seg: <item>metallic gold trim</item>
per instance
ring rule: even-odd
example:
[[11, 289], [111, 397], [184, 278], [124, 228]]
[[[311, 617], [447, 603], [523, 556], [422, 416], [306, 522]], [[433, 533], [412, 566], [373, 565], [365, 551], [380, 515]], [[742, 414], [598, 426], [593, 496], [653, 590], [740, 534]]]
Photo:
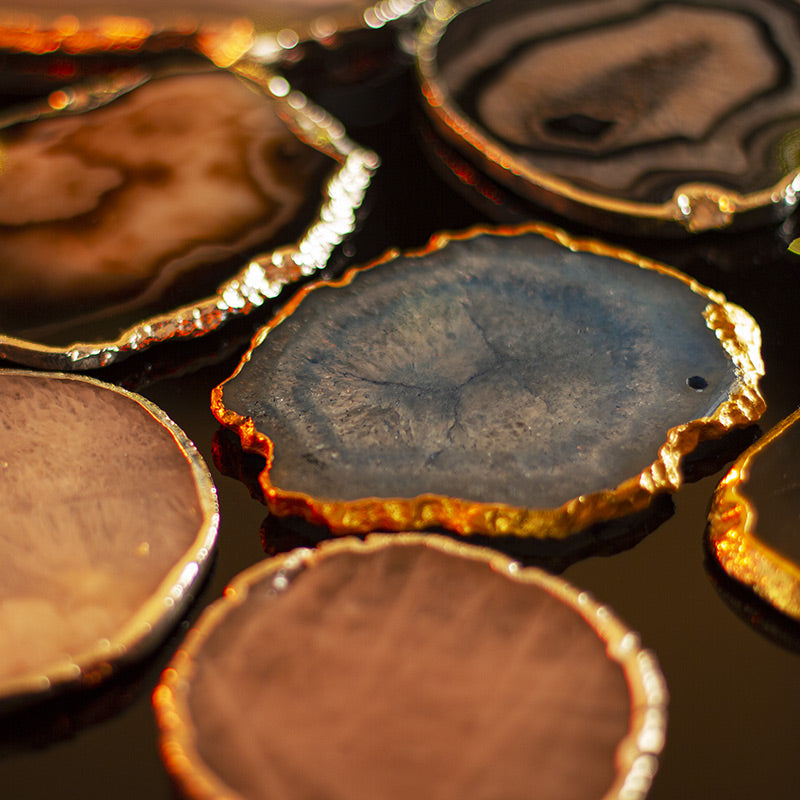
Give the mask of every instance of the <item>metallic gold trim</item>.
[[[249, 313], [280, 294], [284, 286], [324, 268], [332, 252], [356, 226], [355, 214], [361, 204], [379, 160], [377, 154], [358, 146], [348, 138], [341, 123], [312, 103], [301, 93], [292, 89], [286, 80], [253, 61], [244, 60], [229, 68], [231, 72], [256, 86], [273, 102], [289, 128], [303, 141], [336, 161], [338, 165], [326, 183], [321, 205], [314, 219], [298, 243], [256, 256], [235, 275], [218, 287], [215, 295], [144, 320], [122, 332], [117, 339], [92, 343], [78, 342], [64, 348], [47, 346], [0, 333], [0, 361], [7, 359], [46, 369], [83, 370], [106, 366], [133, 353], [169, 339], [195, 337], [213, 331], [228, 319]], [[78, 89], [56, 92], [58, 97], [3, 118], [6, 125], [61, 113], [78, 113], [104, 104], [156, 77], [141, 70], [131, 70]]]
[[760, 453], [778, 439], [800, 420], [800, 408], [768, 432], [736, 460], [729, 471], [717, 486], [708, 516], [708, 540], [712, 551], [724, 571], [785, 614], [800, 620], [800, 566], [782, 555], [757, 537], [758, 514], [755, 504], [747, 497], [746, 488], [754, 462]]
[[639, 800], [645, 797], [658, 767], [658, 755], [662, 749], [666, 734], [668, 694], [665, 680], [654, 655], [641, 647], [639, 636], [624, 625], [608, 607], [601, 605], [587, 592], [579, 590], [564, 580], [533, 567], [522, 568], [520, 564], [493, 550], [464, 544], [441, 536], [402, 533], [394, 535], [372, 534], [363, 541], [352, 538], [325, 541], [313, 550], [301, 548], [257, 564], [234, 578], [225, 590], [223, 597], [207, 608], [165, 670], [153, 694], [153, 704], [160, 731], [160, 751], [167, 770], [192, 800], [244, 800], [204, 763], [197, 749], [196, 734], [188, 704], [188, 696], [196, 669], [195, 658], [205, 642], [229, 611], [246, 602], [250, 586], [274, 575], [276, 591], [283, 591], [297, 573], [339, 553], [369, 553], [395, 546], [425, 546], [451, 556], [482, 562], [511, 580], [538, 586], [576, 611], [606, 644], [608, 657], [621, 666], [629, 687], [631, 707], [629, 731], [616, 748], [616, 780], [602, 799]]
[[57, 380], [79, 381], [122, 395], [141, 407], [171, 435], [188, 464], [196, 490], [202, 518], [196, 537], [181, 559], [171, 568], [152, 595], [111, 638], [99, 641], [91, 648], [71, 655], [36, 672], [10, 680], [0, 681], [0, 707], [6, 708], [69, 687], [92, 687], [116, 673], [119, 667], [137, 662], [157, 647], [184, 613], [187, 598], [191, 596], [209, 569], [219, 526], [217, 491], [210, 472], [195, 446], [182, 430], [157, 406], [143, 397], [120, 387], [85, 376], [59, 373], [40, 373], [21, 370], [1, 369], [0, 375], [12, 375]]
[[623, 227], [629, 233], [632, 225], [641, 232], [680, 231], [695, 233], [726, 228], [746, 214], [756, 217], [758, 223], [782, 219], [794, 209], [800, 189], [800, 168], [791, 171], [772, 186], [745, 195], [712, 183], [694, 182], [677, 187], [671, 199], [663, 204], [629, 201], [580, 188], [569, 181], [536, 168], [511, 152], [463, 114], [438, 78], [437, 63], [437, 47], [449, 24], [456, 16], [488, 0], [469, 0], [463, 3], [437, 0], [427, 6], [424, 22], [419, 26], [415, 41], [415, 60], [418, 79], [426, 110], [442, 134], [463, 151], [474, 158], [489, 175], [533, 200], [564, 215], [602, 227]]
[[739, 380], [736, 388], [711, 416], [692, 420], [670, 429], [654, 463], [614, 488], [576, 497], [556, 509], [525, 508], [478, 502], [431, 494], [408, 498], [365, 498], [349, 501], [324, 500], [299, 492], [285, 491], [273, 485], [269, 475], [273, 460], [274, 442], [256, 428], [253, 421], [224, 406], [224, 383], [237, 376], [272, 329], [290, 315], [308, 293], [321, 286], [347, 286], [358, 274], [402, 255], [394, 249], [372, 264], [348, 270], [340, 280], [330, 283], [316, 282], [302, 288], [270, 322], [258, 332], [233, 375], [212, 391], [211, 410], [222, 424], [238, 432], [243, 448], [266, 457], [266, 465], [259, 478], [266, 502], [272, 512], [279, 516], [298, 515], [313, 523], [327, 525], [333, 533], [361, 533], [377, 530], [416, 530], [439, 525], [463, 534], [515, 535], [542, 538], [563, 538], [592, 524], [635, 512], [646, 507], [656, 493], [676, 491], [684, 481], [679, 461], [703, 440], [719, 438], [736, 426], [751, 424], [763, 414], [766, 406], [758, 385], [764, 369], [760, 353], [761, 335], [757, 324], [744, 310], [674, 268], [596, 240], [575, 238], [559, 229], [534, 223], [514, 227], [489, 228], [477, 227], [459, 234], [445, 233], [434, 236], [426, 248], [406, 255], [417, 258], [444, 248], [450, 241], [461, 241], [485, 234], [511, 236], [534, 232], [571, 249], [615, 258], [681, 281], [693, 292], [709, 300], [703, 316], [734, 365]]

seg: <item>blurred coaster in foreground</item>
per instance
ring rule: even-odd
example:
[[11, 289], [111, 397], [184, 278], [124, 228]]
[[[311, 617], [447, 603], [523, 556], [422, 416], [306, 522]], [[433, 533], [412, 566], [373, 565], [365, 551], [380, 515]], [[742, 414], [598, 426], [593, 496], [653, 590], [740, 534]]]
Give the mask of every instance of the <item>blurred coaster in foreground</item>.
[[2, 404], [0, 463], [0, 706], [9, 707], [69, 686], [93, 686], [114, 673], [117, 667], [140, 659], [159, 644], [186, 609], [187, 602], [208, 567], [218, 525], [216, 493], [210, 474], [193, 445], [166, 415], [144, 399], [116, 387], [82, 377], [1, 370], [0, 393]]
[[770, 431], [739, 458], [717, 488], [709, 514], [708, 541], [710, 551], [727, 574], [783, 613], [800, 621], [800, 531], [797, 526], [800, 509], [800, 472], [797, 455], [800, 444], [800, 409]]
[[5, 0], [0, 0], [0, 49], [37, 54], [66, 53], [129, 52], [143, 49], [161, 51], [173, 47], [187, 47], [199, 51], [221, 66], [229, 66], [248, 52], [273, 60], [302, 43], [314, 40], [328, 45], [350, 31], [378, 28], [412, 13], [421, 0], [224, 0], [172, 0], [168, 4], [159, 0]]
[[703, 0], [677, 3], [642, 0], [548, 0], [532, 3], [521, 0], [489, 0], [483, 3], [433, 3], [417, 41], [417, 64], [427, 109], [445, 135], [497, 179], [553, 211], [598, 227], [661, 234], [759, 224], [787, 215], [795, 205], [800, 179], [800, 8], [778, 0]]
[[0, 357], [54, 369], [95, 368], [166, 339], [197, 336], [214, 329], [231, 317], [248, 313], [281, 291], [284, 285], [324, 267], [332, 250], [355, 228], [355, 216], [378, 158], [347, 140], [341, 125], [291, 90], [286, 81], [249, 64], [241, 64], [236, 73], [183, 68], [152, 75], [140, 68], [114, 74], [87, 86], [53, 92], [46, 102], [16, 111], [0, 132], [4, 165], [0, 181]]
[[165, 672], [154, 694], [164, 762], [182, 790], [191, 798], [346, 798], [487, 797], [581, 800], [588, 798], [641, 798], [655, 773], [666, 727], [666, 688], [656, 660], [609, 610], [562, 580], [535, 569], [525, 569], [490, 550], [466, 546], [437, 536], [401, 535], [330, 541], [316, 550], [300, 550], [261, 563], [236, 578], [219, 601], [205, 612]]
[[758, 385], [761, 368], [760, 331], [746, 312], [670, 268], [592, 240], [576, 240], [555, 229], [535, 226], [436, 237], [422, 253], [393, 255], [371, 267], [349, 271], [340, 282], [304, 288], [257, 337], [236, 373], [212, 393], [212, 408], [219, 421], [238, 432], [244, 448], [267, 456], [260, 479], [269, 508], [278, 515], [297, 514], [339, 533], [445, 527], [459, 532], [558, 537], [646, 507], [656, 493], [676, 490], [682, 483], [680, 460], [703, 439], [720, 437], [734, 426], [750, 424], [764, 412]]

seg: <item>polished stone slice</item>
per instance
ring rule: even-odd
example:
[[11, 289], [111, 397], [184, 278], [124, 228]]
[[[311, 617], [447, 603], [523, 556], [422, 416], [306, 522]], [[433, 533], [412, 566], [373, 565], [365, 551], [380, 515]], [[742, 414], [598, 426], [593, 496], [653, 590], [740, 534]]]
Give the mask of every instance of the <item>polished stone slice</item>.
[[4, 264], [0, 279], [0, 328], [4, 333], [50, 343], [84, 334], [86, 322], [111, 318], [113, 325], [144, 308], [151, 311], [167, 293], [173, 307], [190, 296], [203, 297], [233, 273], [229, 263], [257, 245], [264, 245], [296, 218], [311, 191], [320, 185], [322, 168], [332, 166], [323, 155], [299, 140], [279, 114], [275, 104], [232, 75], [222, 72], [178, 75], [149, 81], [102, 107], [77, 115], [60, 115], [9, 128], [2, 137], [3, 169], [0, 179], [0, 258]]
[[[301, 513], [334, 529], [378, 529], [390, 520], [370, 518], [367, 498], [384, 498], [385, 517], [390, 517], [392, 529], [412, 524], [393, 517], [396, 506], [389, 498], [463, 498], [465, 503], [554, 510], [578, 497], [578, 506], [592, 505], [587, 495], [618, 490], [618, 497], [597, 498], [596, 518], [584, 516], [577, 506], [567, 511], [572, 529], [647, 505], [650, 499], [636, 494], [678, 488], [679, 472], [664, 480], [680, 456], [693, 448], [697, 438], [682, 440], [679, 426], [693, 427], [700, 437], [717, 436], [738, 413], [737, 424], [757, 418], [764, 407], [757, 390], [757, 328], [743, 315], [741, 333], [753, 342], [723, 334], [714, 313], [744, 314], [702, 290], [692, 291], [683, 276], [544, 229], [545, 235], [476, 235], [353, 274], [343, 287], [319, 286], [306, 294], [259, 337], [237, 373], [217, 390], [213, 403], [220, 421], [239, 429], [246, 447], [264, 449], [244, 420], [272, 442], [269, 470], [262, 475], [265, 496], [277, 513]], [[465, 532], [474, 524], [483, 530], [502, 532], [486, 506], [483, 522], [467, 522], [458, 510], [444, 510], [437, 518], [415, 517], [414, 526], [442, 524]]]
[[[542, 189], [595, 208], [594, 220], [601, 225], [600, 211], [633, 215], [632, 225], [641, 223], [639, 216], [678, 221], [693, 230], [725, 226], [740, 212], [781, 203], [791, 208], [795, 201], [788, 185], [800, 165], [797, 142], [800, 129], [800, 41], [797, 8], [774, 0], [739, 0], [732, 2], [651, 3], [640, 0], [524, 4], [514, 0], [491, 0], [454, 17], [436, 44], [436, 60], [430, 74], [452, 106], [451, 112], [473, 129], [448, 123], [452, 133], [466, 132], [466, 140], [484, 152], [495, 167], [510, 159], [497, 174], [515, 183], [520, 168], [535, 198], [552, 206], [557, 200], [542, 193]], [[587, 210], [561, 203], [557, 210], [588, 219]], [[438, 102], [430, 110], [440, 115]]]
[[800, 621], [800, 538], [797, 524], [800, 506], [800, 470], [797, 463], [797, 454], [800, 443], [800, 411], [795, 411], [750, 448], [736, 461], [718, 487], [709, 514], [708, 541], [710, 551], [728, 575], [788, 616]]
[[197, 577], [205, 572], [216, 533], [216, 498], [209, 474], [191, 443], [165, 415], [137, 396], [92, 380], [0, 370], [0, 395], [3, 411], [0, 434], [0, 702], [13, 702], [18, 695], [34, 694], [68, 683], [94, 683], [110, 674], [118, 661], [130, 660], [155, 647], [183, 609]]
[[171, 663], [154, 695], [165, 763], [181, 785], [206, 798], [384, 798], [424, 797], [577, 799], [644, 796], [664, 737], [666, 690], [654, 659], [613, 615], [562, 581], [537, 570], [524, 570], [489, 550], [463, 547], [443, 539], [402, 536], [368, 538], [366, 546], [350, 539], [266, 562], [241, 575], [189, 636], [181, 656]]

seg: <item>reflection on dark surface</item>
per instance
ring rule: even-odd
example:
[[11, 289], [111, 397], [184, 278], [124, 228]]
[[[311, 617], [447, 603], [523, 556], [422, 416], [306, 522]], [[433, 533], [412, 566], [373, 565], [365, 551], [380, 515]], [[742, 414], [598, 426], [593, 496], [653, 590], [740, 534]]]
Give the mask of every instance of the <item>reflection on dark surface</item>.
[[706, 539], [707, 551], [704, 563], [711, 584], [727, 606], [743, 621], [768, 640], [793, 653], [800, 654], [800, 622], [780, 612], [742, 584], [728, 576], [720, 566], [713, 553], [709, 551], [707, 537]]
[[800, 425], [795, 423], [757, 453], [751, 461], [749, 478], [742, 485], [741, 492], [757, 513], [757, 521], [753, 532], [756, 538], [791, 561], [800, 570], [800, 461], [797, 456], [800, 451]]

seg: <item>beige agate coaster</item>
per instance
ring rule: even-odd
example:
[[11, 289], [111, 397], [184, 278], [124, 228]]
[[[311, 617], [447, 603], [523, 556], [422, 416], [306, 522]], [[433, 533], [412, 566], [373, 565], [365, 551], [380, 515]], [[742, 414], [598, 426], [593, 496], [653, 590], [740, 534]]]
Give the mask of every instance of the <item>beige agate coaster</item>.
[[177, 68], [154, 75], [138, 69], [117, 73], [86, 86], [52, 92], [46, 102], [13, 113], [2, 127], [3, 169], [0, 182], [0, 356], [31, 365], [64, 370], [96, 368], [166, 339], [198, 336], [213, 330], [232, 316], [246, 314], [280, 293], [284, 285], [325, 267], [331, 252], [355, 228], [355, 217], [378, 157], [352, 144], [339, 124], [279, 78], [250, 63], [242, 63], [232, 72]]
[[191, 798], [342, 798], [477, 797], [529, 798], [641, 798], [650, 786], [665, 735], [667, 691], [655, 658], [609, 610], [561, 579], [511, 561], [491, 550], [462, 545], [441, 537], [405, 534], [333, 541], [262, 562], [241, 574], [197, 623], [165, 672], [153, 696], [164, 762], [182, 791]]
[[0, 518], [0, 706], [9, 707], [68, 687], [93, 686], [156, 647], [182, 614], [208, 568], [218, 526], [216, 491], [207, 468], [188, 437], [160, 410], [138, 395], [85, 377], [0, 370], [3, 416], [0, 420], [0, 480], [2, 503]]
[[279, 58], [302, 42], [313, 41], [330, 44], [341, 35], [356, 30], [375, 29], [410, 15], [421, 0], [247, 0], [174, 0], [167, 4], [158, 0], [72, 0], [67, 3], [56, 0], [1, 0], [0, 5], [0, 49], [39, 54], [58, 52], [68, 53], [127, 52], [143, 49], [158, 50], [178, 46], [196, 49], [221, 66], [229, 66], [247, 53], [270, 61]]
[[661, 235], [764, 224], [786, 217], [796, 205], [800, 174], [797, 142], [800, 129], [800, 14], [796, 4], [770, 0], [652, 3], [641, 0], [472, 0], [466, 3], [441, 1], [427, 5], [427, 19], [417, 35], [417, 67], [426, 108], [442, 135], [498, 181], [556, 213], [600, 228]]
[[709, 550], [727, 575], [788, 616], [800, 621], [800, 557], [797, 542], [797, 511], [800, 498], [797, 463], [798, 444], [800, 440], [800, 410], [797, 410], [769, 431], [738, 458], [717, 487], [710, 510], [707, 534]]

